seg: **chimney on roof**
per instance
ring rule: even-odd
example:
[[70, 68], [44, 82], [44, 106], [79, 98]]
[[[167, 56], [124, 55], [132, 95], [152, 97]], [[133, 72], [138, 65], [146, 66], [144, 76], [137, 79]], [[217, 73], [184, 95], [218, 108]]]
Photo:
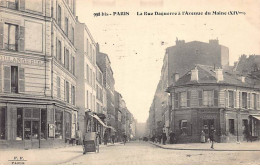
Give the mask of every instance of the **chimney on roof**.
[[174, 80], [173, 78], [174, 82], [177, 82], [179, 79], [179, 72], [178, 74], [177, 72], [173, 74]]
[[191, 81], [198, 81], [198, 70], [196, 66], [192, 71], [191, 69]]
[[215, 70], [217, 82], [223, 81], [224, 80], [223, 75], [223, 69], [219, 69], [221, 68]]
[[240, 77], [241, 82], [245, 83], [243, 82], [245, 82], [245, 77], [243, 76]]

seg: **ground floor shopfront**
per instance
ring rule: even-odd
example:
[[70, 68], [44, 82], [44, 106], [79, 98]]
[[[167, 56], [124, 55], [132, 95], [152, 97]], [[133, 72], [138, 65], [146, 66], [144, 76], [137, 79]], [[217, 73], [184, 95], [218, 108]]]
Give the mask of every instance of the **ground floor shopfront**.
[[216, 130], [215, 137], [216, 142], [231, 142], [253, 140], [258, 140], [260, 135], [260, 112], [258, 111], [237, 110], [233, 110], [213, 108], [206, 108], [204, 109], [195, 109], [172, 111], [172, 118], [171, 129], [176, 135], [179, 143], [200, 142], [202, 131], [205, 133], [206, 140], [208, 139], [210, 134], [212, 130]]
[[18, 101], [21, 103], [11, 103], [7, 102], [3, 103], [0, 103], [0, 148], [23, 148], [27, 149], [34, 148], [40, 148], [51, 147], [64, 146], [76, 138], [77, 118], [77, 111], [74, 109], [65, 106], [59, 103], [50, 103], [50, 101], [42, 101], [44, 100], [29, 102], [27, 99], [27, 103], [24, 101]]

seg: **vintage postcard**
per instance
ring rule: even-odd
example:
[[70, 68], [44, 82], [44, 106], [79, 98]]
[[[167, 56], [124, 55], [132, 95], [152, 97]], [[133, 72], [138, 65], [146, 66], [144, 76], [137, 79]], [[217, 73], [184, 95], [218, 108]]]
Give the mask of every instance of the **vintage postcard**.
[[0, 0], [0, 165], [7, 165], [256, 165], [260, 164], [260, 9], [260, 1], [255, 0], [114, 0]]

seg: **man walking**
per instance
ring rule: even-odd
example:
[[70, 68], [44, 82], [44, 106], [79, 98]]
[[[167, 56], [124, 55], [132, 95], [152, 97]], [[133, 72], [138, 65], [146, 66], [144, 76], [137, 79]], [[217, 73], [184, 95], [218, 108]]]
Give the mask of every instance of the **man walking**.
[[209, 137], [211, 142], [211, 149], [214, 149], [215, 133], [216, 131], [214, 128], [211, 133], [210, 131]]

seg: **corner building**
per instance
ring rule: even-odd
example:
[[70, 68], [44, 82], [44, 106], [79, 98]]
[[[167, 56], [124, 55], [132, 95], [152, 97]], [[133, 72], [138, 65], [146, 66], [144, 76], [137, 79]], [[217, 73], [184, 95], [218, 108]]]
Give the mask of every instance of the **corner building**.
[[63, 146], [75, 139], [77, 124], [77, 109], [75, 105], [76, 89], [75, 63], [76, 57], [75, 58], [76, 49], [74, 45], [75, 11], [75, 0], [69, 0], [65, 1], [61, 0], [54, 1], [48, 0], [17, 0], [11, 1], [1, 0], [0, 3], [0, 90], [0, 148], [37, 148]]
[[178, 142], [200, 142], [201, 131], [204, 131], [208, 140], [209, 134], [214, 128], [216, 131], [216, 141], [221, 142], [231, 142], [242, 141], [259, 139], [260, 132], [259, 128], [260, 110], [260, 103], [259, 99], [260, 91], [259, 85], [256, 85], [256, 78], [250, 75], [246, 76], [242, 76], [230, 71], [219, 69], [215, 69], [211, 66], [201, 65], [196, 65], [193, 69], [181, 77], [179, 79], [178, 74], [175, 74], [175, 79], [174, 84], [167, 88], [171, 96], [171, 129], [177, 136]]

